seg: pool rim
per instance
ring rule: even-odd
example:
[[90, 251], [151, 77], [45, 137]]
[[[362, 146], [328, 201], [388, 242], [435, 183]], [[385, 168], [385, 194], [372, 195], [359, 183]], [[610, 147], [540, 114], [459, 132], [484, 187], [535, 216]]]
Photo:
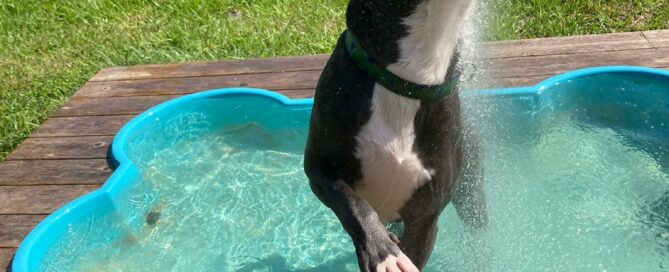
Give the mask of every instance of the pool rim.
[[[124, 151], [132, 131], [159, 112], [167, 111], [195, 100], [236, 95], [256, 95], [272, 99], [288, 107], [311, 106], [313, 102], [313, 98], [292, 99], [276, 92], [262, 89], [236, 87], [207, 90], [169, 100], [153, 107], [139, 114], [122, 127], [113, 139], [109, 154], [110, 164], [115, 167], [115, 171], [104, 183], [101, 187], [75, 199], [59, 208], [36, 225], [24, 239], [19, 246], [10, 266], [12, 271], [17, 272], [30, 271], [30, 267], [39, 267], [45, 254], [32, 257], [35, 251], [45, 252], [51, 244], [45, 245], [38, 243], [48, 234], [48, 230], [54, 227], [65, 228], [74, 221], [66, 220], [68, 216], [78, 218], [97, 207], [96, 205], [87, 205], [98, 201], [109, 202], [113, 196], [130, 183], [130, 178], [122, 179], [135, 170], [133, 163]], [[564, 82], [594, 75], [617, 73], [638, 73], [659, 76], [669, 78], [669, 71], [655, 68], [635, 66], [603, 66], [601, 67], [593, 67], [571, 71], [548, 78], [533, 86], [525, 87], [514, 87], [460, 92], [460, 96], [478, 96], [528, 94], [541, 95], [552, 86], [556, 86]]]

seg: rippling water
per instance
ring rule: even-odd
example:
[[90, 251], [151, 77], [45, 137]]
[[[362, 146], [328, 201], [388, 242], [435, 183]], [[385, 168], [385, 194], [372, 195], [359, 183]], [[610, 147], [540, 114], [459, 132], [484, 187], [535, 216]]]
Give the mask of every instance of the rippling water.
[[[306, 130], [269, 130], [254, 122], [198, 136], [186, 137], [165, 148], [158, 149], [153, 141], [137, 142], [137, 150], [148, 148], [138, 164], [141, 169], [141, 182], [124, 195], [126, 209], [142, 211], [136, 214], [107, 214], [70, 227], [70, 231], [53, 247], [42, 267], [46, 271], [330, 271], [357, 271], [352, 244], [334, 215], [313, 196], [303, 173], [301, 147], [304, 143]], [[612, 129], [584, 124], [565, 113], [554, 116], [529, 130], [523, 129], [484, 134], [486, 190], [490, 220], [489, 228], [484, 233], [467, 233], [451, 207], [441, 216], [438, 242], [427, 271], [664, 271], [669, 267], [669, 183], [666, 159], [629, 136]], [[179, 126], [198, 132], [207, 118], [194, 116], [178, 119]]]

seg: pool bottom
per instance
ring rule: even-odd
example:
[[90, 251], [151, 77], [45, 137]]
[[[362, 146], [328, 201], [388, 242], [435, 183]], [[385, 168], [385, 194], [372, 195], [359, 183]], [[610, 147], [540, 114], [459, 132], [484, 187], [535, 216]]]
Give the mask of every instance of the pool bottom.
[[[133, 215], [112, 213], [71, 226], [65, 236], [52, 247], [42, 265], [42, 271], [343, 271], [358, 271], [352, 245], [334, 215], [312, 195], [302, 170], [302, 156], [297, 149], [284, 147], [303, 145], [306, 130], [268, 129], [253, 123], [210, 133], [197, 138], [184, 139], [165, 149], [148, 150], [138, 163], [143, 180], [121, 197], [127, 199], [120, 210], [138, 210], [143, 212]], [[662, 212], [669, 209], [669, 177], [658, 156], [638, 147], [630, 137], [612, 129], [583, 124], [566, 113], [553, 116], [532, 131], [523, 131], [521, 139], [493, 133], [484, 134], [486, 190], [490, 220], [488, 228], [484, 233], [466, 233], [450, 205], [441, 216], [438, 241], [426, 271], [662, 271], [669, 267], [669, 224]], [[138, 148], [154, 145], [140, 142]]]

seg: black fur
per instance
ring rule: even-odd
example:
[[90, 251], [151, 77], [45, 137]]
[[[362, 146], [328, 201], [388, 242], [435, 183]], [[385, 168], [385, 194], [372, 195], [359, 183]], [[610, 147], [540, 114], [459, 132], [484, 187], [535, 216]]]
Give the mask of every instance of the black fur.
[[350, 0], [347, 11], [347, 28], [352, 31], [356, 35], [367, 52], [379, 63], [384, 66], [395, 62], [399, 59], [399, 50], [398, 41], [402, 38], [408, 35], [408, 28], [401, 23], [401, 19], [411, 15], [422, 1], [420, 0], [408, 0], [404, 1], [390, 0]]
[[[400, 212], [404, 226], [399, 245], [387, 231], [376, 213], [365, 200], [359, 197], [354, 191], [358, 182], [363, 178], [361, 162], [356, 158], [357, 142], [355, 138], [370, 118], [371, 103], [375, 82], [364, 71], [357, 67], [346, 51], [342, 37], [338, 42], [321, 76], [316, 91], [305, 155], [305, 171], [309, 179], [312, 190], [322, 202], [334, 211], [353, 241], [361, 271], [375, 271], [377, 265], [391, 255], [397, 256], [402, 250], [420, 270], [425, 266], [433, 247], [437, 231], [436, 222], [444, 207], [453, 199], [459, 214], [469, 226], [483, 226], [487, 220], [482, 192], [482, 169], [475, 134], [470, 130], [465, 130], [460, 120], [460, 102], [457, 92], [436, 101], [422, 102], [415, 119], [415, 140], [413, 149], [425, 167], [436, 170], [433, 178], [416, 190]], [[399, 57], [398, 41], [409, 34], [407, 27], [401, 24], [402, 19], [413, 13], [422, 0], [351, 0], [347, 12], [347, 22], [349, 30], [356, 34], [365, 50], [378, 62], [384, 65], [396, 62]], [[460, 195], [452, 197], [456, 191]]]

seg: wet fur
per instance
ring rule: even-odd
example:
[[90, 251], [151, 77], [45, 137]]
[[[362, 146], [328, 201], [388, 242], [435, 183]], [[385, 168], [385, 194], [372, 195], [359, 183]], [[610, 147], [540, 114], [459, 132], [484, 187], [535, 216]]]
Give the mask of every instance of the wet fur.
[[[483, 226], [486, 220], [484, 199], [482, 193], [482, 171], [475, 135], [460, 122], [460, 104], [457, 92], [439, 100], [426, 102], [408, 99], [395, 94], [380, 86], [353, 62], [340, 39], [320, 78], [315, 96], [305, 157], [305, 168], [312, 190], [321, 201], [333, 210], [353, 240], [361, 271], [376, 271], [394, 263], [405, 254], [420, 270], [424, 267], [432, 250], [437, 231], [436, 222], [441, 211], [452, 199], [460, 216], [469, 226]], [[444, 79], [457, 42], [457, 27], [438, 28], [442, 16], [454, 15], [466, 0], [369, 0], [350, 0], [346, 24], [359, 38], [362, 45], [375, 60], [387, 66], [394, 73], [417, 83], [437, 84]], [[402, 221], [405, 227], [398, 246], [385, 229], [383, 222]], [[446, 10], [441, 14], [432, 12]], [[446, 52], [432, 52], [442, 49]]]

